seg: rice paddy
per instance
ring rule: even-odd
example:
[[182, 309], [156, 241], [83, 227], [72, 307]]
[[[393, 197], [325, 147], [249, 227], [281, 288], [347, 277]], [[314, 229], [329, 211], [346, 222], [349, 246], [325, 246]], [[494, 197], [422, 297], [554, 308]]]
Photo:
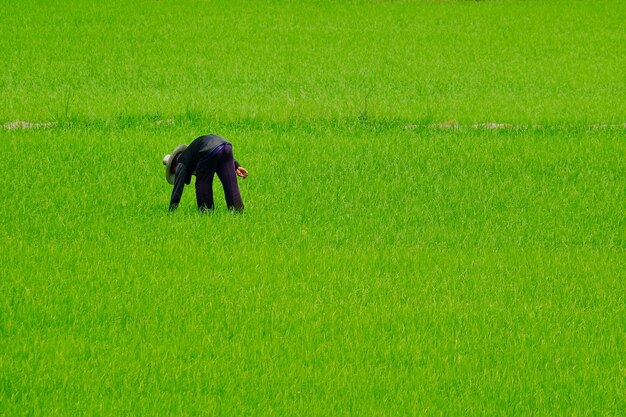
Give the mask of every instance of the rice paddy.
[[[0, 414], [8, 416], [226, 415], [457, 415], [618, 416], [625, 411], [626, 127], [625, 6], [618, 2], [463, 1], [229, 2], [6, 2], [0, 15], [0, 183]], [[161, 158], [176, 146], [211, 132], [231, 140], [236, 157], [251, 175], [239, 182], [246, 209], [242, 215], [228, 213], [216, 180], [216, 211], [208, 215], [197, 213], [193, 185], [187, 186], [177, 213], [167, 212], [171, 188], [164, 179]]]

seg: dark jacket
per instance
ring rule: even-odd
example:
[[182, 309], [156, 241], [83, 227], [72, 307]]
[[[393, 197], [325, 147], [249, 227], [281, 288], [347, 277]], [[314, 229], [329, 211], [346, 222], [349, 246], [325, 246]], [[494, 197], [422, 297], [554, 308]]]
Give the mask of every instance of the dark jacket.
[[[170, 203], [170, 210], [175, 209], [178, 205], [182, 196], [184, 185], [190, 183], [192, 175], [195, 173], [196, 167], [199, 161], [205, 158], [210, 158], [212, 153], [223, 144], [228, 143], [225, 138], [211, 134], [199, 137], [192, 142], [179, 156], [174, 156], [178, 159], [173, 163], [176, 164], [174, 186]], [[238, 161], [235, 161], [235, 168], [239, 167]]]

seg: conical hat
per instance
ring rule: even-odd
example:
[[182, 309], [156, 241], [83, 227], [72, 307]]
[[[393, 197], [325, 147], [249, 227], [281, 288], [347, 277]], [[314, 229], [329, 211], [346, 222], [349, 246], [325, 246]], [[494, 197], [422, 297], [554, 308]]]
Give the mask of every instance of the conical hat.
[[188, 145], [182, 144], [176, 147], [171, 153], [172, 154], [165, 155], [162, 162], [165, 167], [165, 176], [168, 183], [174, 184], [175, 174], [175, 167], [172, 167], [172, 164], [178, 154], [181, 153], [187, 149]]

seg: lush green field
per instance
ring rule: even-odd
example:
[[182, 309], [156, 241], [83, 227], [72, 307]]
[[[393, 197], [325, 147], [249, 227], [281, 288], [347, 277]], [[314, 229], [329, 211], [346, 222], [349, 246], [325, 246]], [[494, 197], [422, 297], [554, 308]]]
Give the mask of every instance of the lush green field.
[[[626, 128], [626, 3], [605, 1], [399, 2], [106, 2], [4, 2], [0, 9], [0, 198], [0, 416], [235, 415], [466, 415], [619, 416], [626, 410]], [[170, 189], [163, 177], [161, 158], [175, 146], [208, 132], [226, 136], [251, 176], [240, 184], [247, 212], [240, 216], [226, 212], [220, 190], [216, 192], [216, 212], [207, 216], [196, 212], [193, 186], [187, 187], [178, 212], [167, 213]]]

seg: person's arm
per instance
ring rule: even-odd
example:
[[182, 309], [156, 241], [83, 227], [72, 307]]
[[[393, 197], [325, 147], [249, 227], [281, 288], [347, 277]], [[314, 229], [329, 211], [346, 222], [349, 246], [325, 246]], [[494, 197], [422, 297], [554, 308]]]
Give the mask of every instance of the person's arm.
[[176, 171], [174, 185], [170, 202], [169, 211], [175, 211], [181, 199], [185, 183], [186, 171], [186, 166], [180, 162], [176, 167]]

